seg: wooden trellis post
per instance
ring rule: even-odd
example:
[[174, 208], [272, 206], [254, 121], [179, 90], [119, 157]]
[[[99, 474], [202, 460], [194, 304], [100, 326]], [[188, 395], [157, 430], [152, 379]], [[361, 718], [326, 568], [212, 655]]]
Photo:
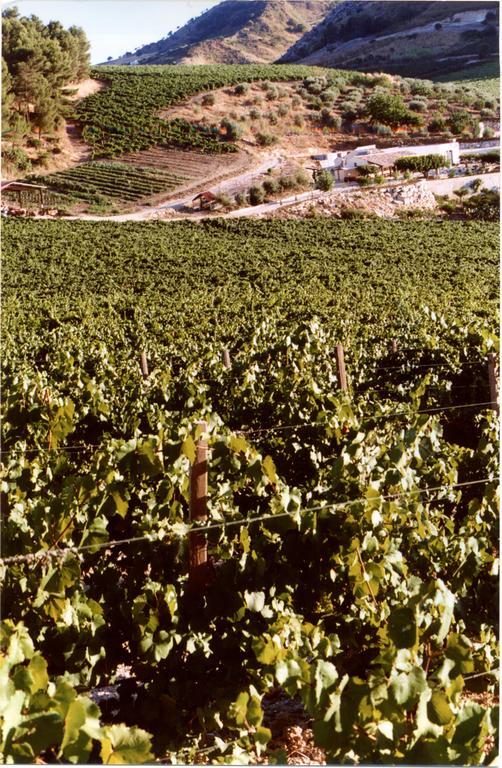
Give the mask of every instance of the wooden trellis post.
[[397, 340], [393, 339], [390, 343], [390, 350], [392, 354], [396, 354], [398, 350], [398, 345]]
[[[191, 467], [190, 478], [190, 524], [204, 522], [207, 518], [208, 465], [207, 461], [208, 447], [207, 441], [204, 437], [200, 437], [197, 442], [195, 460]], [[194, 586], [201, 589], [204, 585], [207, 569], [207, 542], [205, 533], [194, 530], [189, 532], [189, 579]], [[204, 435], [207, 431], [207, 422], [199, 421], [196, 426], [201, 429]]]
[[145, 380], [149, 375], [148, 364], [146, 353], [147, 352], [143, 351], [140, 356], [140, 363], [142, 375]]
[[337, 343], [335, 351], [336, 358], [338, 377], [340, 390], [347, 391], [347, 380], [344, 359], [344, 353], [343, 346], [341, 343]]
[[222, 352], [222, 361], [223, 365], [226, 369], [230, 369], [231, 367], [231, 363], [229, 350], [225, 347]]
[[493, 352], [488, 355], [488, 376], [490, 396], [491, 407], [498, 412], [499, 407], [498, 404], [498, 395], [499, 385], [496, 367], [496, 356]]

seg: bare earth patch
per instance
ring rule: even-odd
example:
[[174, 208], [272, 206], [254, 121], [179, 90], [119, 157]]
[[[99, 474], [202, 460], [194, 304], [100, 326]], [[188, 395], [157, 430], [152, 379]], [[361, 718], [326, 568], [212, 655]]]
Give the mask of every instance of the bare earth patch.
[[88, 78], [78, 83], [70, 83], [64, 88], [70, 90], [75, 90], [75, 92], [68, 95], [67, 98], [72, 101], [77, 101], [97, 92], [104, 89], [106, 85], [105, 81], [97, 80], [92, 78]]

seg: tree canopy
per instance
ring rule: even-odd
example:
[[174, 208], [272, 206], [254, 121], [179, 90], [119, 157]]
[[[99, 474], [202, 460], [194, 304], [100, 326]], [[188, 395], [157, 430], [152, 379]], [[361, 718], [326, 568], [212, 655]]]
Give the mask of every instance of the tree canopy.
[[64, 99], [60, 90], [71, 82], [78, 82], [87, 76], [89, 71], [89, 43], [83, 30], [75, 25], [65, 29], [59, 21], [52, 21], [45, 25], [35, 14], [28, 17], [20, 16], [16, 7], [5, 9], [2, 13], [3, 46], [2, 55], [2, 84], [4, 132], [11, 132], [19, 114], [40, 132], [50, 132], [58, 123], [64, 111]]
[[436, 170], [443, 167], [447, 167], [451, 164], [442, 154], [430, 154], [426, 155], [422, 155], [402, 157], [396, 160], [395, 167], [399, 170], [405, 171], [422, 172], [426, 178], [430, 170]]
[[402, 98], [399, 94], [393, 94], [381, 92], [375, 92], [370, 98], [367, 105], [369, 116], [373, 120], [393, 127], [404, 124], [417, 124], [420, 119], [407, 108]]

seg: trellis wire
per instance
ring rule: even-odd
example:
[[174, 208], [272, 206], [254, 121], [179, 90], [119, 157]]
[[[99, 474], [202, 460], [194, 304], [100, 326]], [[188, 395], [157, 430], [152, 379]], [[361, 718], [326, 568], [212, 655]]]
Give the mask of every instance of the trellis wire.
[[[366, 417], [362, 422], [374, 420], [374, 419], [397, 418], [403, 416], [410, 416], [451, 411], [474, 407], [486, 407], [496, 405], [497, 401], [488, 401], [484, 402], [472, 403], [447, 406], [441, 406], [409, 412], [403, 411], [394, 413], [378, 414]], [[5, 450], [0, 449], [0, 456], [12, 454], [25, 454], [32, 453], [36, 454], [58, 452], [65, 452], [78, 454], [80, 452], [87, 452], [95, 448], [100, 448], [104, 449], [108, 446], [99, 444], [91, 444], [86, 446], [64, 446], [52, 448], [14, 449]], [[234, 430], [233, 434], [244, 435], [262, 434], [273, 432], [287, 430], [296, 430], [311, 427], [329, 427], [329, 423], [321, 423], [317, 422], [303, 422], [298, 424], [288, 425], [279, 425], [261, 428], [240, 430]], [[117, 446], [120, 448], [124, 446]]]
[[[269, 520], [295, 516], [296, 512], [283, 512], [281, 513], [264, 515], [248, 518], [211, 523], [203, 526], [186, 526], [186, 530], [182, 533], [176, 533], [171, 530], [139, 536], [86, 545], [66, 547], [58, 549], [52, 549], [21, 555], [9, 556], [5, 558], [0, 558], [0, 565], [10, 566], [8, 565], [24, 562], [31, 562], [52, 557], [63, 557], [67, 554], [91, 550], [97, 551], [103, 549], [147, 541], [154, 542], [160, 540], [169, 535], [178, 538], [186, 538], [191, 531], [206, 532], [218, 529], [224, 529], [238, 525], [248, 525]], [[371, 498], [361, 497], [348, 501], [324, 504], [301, 510], [302, 516], [315, 512], [333, 509], [342, 509], [362, 502], [391, 501], [414, 494], [419, 495], [444, 490], [451, 490], [493, 482], [492, 478], [483, 478], [447, 485], [431, 486], [422, 489], [418, 488], [393, 494], [382, 495]]]

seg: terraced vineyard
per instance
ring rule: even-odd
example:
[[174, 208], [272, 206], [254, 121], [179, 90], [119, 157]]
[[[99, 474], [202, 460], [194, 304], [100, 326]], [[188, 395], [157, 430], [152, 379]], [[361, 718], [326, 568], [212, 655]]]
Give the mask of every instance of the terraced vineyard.
[[149, 168], [142, 166], [132, 166], [126, 163], [114, 163], [90, 162], [62, 171], [42, 177], [34, 177], [37, 181], [41, 181], [52, 190], [72, 197], [76, 199], [91, 202], [95, 201], [97, 196], [104, 198], [111, 198], [126, 202], [134, 202], [144, 198], [168, 192], [185, 183], [189, 177], [165, 170]]
[[173, 174], [178, 174], [190, 180], [198, 180], [217, 173], [225, 172], [231, 169], [235, 163], [234, 158], [223, 158], [219, 156], [215, 157], [194, 152], [156, 147], [136, 153], [121, 155], [121, 163], [128, 163], [134, 166], [145, 167]]
[[[301, 66], [267, 65], [159, 66], [117, 67], [101, 67], [93, 71], [92, 76], [107, 81], [107, 88], [86, 98], [78, 105], [75, 117], [82, 124], [84, 140], [90, 144], [96, 157], [113, 157], [129, 151], [139, 151], [155, 146], [171, 146], [212, 153], [226, 153], [236, 151], [235, 145], [222, 139], [217, 130], [196, 126], [185, 120], [177, 119], [165, 122], [156, 116], [158, 111], [201, 91], [206, 91], [247, 80], [278, 80], [299, 79], [324, 72], [318, 68]], [[337, 71], [329, 70], [329, 77], [337, 79]]]

